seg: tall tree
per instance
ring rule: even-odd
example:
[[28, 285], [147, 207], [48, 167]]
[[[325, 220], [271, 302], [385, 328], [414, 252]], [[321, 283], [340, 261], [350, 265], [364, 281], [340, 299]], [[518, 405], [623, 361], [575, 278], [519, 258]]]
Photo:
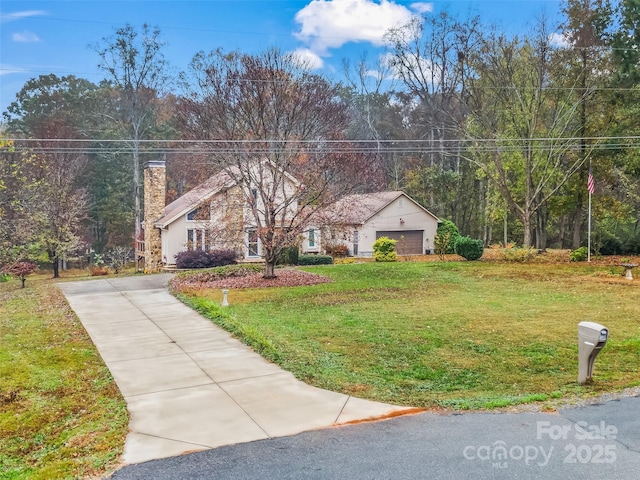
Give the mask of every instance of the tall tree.
[[135, 240], [141, 239], [142, 204], [141, 183], [142, 141], [150, 138], [157, 123], [157, 116], [160, 105], [158, 96], [163, 94], [169, 83], [168, 67], [162, 51], [164, 44], [160, 38], [160, 30], [144, 24], [140, 32], [127, 23], [124, 27], [118, 28], [112, 37], [103, 38], [102, 43], [93, 46], [100, 59], [98, 66], [106, 75], [119, 94], [119, 107], [115, 112], [102, 112], [107, 116], [119, 127], [129, 144], [131, 154], [135, 227]]
[[[573, 219], [572, 224], [572, 247], [577, 248], [580, 244], [584, 221], [584, 208], [587, 196], [585, 188], [589, 166], [599, 156], [590, 147], [588, 138], [603, 136], [611, 121], [612, 110], [606, 108], [612, 104], [611, 94], [605, 87], [609, 86], [610, 78], [602, 73], [611, 70], [610, 52], [610, 27], [612, 12], [609, 0], [567, 0], [563, 9], [566, 19], [560, 27], [562, 38], [568, 45], [559, 54], [565, 60], [558, 62], [559, 68], [555, 73], [556, 85], [575, 95], [575, 101], [579, 102], [579, 120], [580, 155], [584, 165], [581, 170], [567, 186], [571, 200], [562, 203], [566, 206], [571, 206]], [[603, 179], [602, 169], [596, 168]]]
[[49, 74], [28, 80], [17, 94], [15, 99], [7, 108], [3, 115], [7, 123], [7, 132], [24, 137], [39, 138], [52, 138], [53, 132], [48, 130], [51, 126], [50, 118], [55, 117], [58, 125], [62, 124], [75, 126], [78, 134], [86, 138], [94, 132], [95, 118], [91, 108], [92, 98], [99, 87], [85, 79], [79, 78], [72, 75], [59, 77], [54, 74]]
[[[574, 153], [580, 130], [579, 115], [581, 103], [578, 85], [554, 89], [553, 78], [554, 62], [559, 58], [549, 42], [548, 32], [543, 23], [533, 39], [510, 39], [504, 36], [489, 36], [472, 59], [475, 78], [469, 82], [469, 115], [467, 133], [473, 144], [469, 157], [502, 195], [508, 209], [523, 223], [523, 245], [532, 245], [536, 215], [546, 209], [549, 199], [556, 195], [574, 173], [583, 165], [585, 158]], [[544, 225], [537, 230], [537, 247], [545, 248]]]
[[[390, 30], [386, 37], [392, 51], [391, 66], [405, 88], [404, 103], [415, 106], [411, 114], [413, 138], [420, 140], [422, 154], [419, 162], [415, 162], [409, 176], [409, 190], [439, 215], [449, 217], [457, 223], [464, 223], [472, 217], [478, 215], [463, 207], [475, 205], [477, 197], [483, 198], [485, 188], [480, 184], [476, 184], [473, 172], [462, 164], [464, 144], [461, 133], [466, 116], [467, 80], [472, 72], [469, 62], [480, 41], [480, 28], [478, 17], [460, 21], [445, 11], [422, 18], [415, 17], [407, 24]], [[472, 201], [460, 202], [470, 195], [474, 196]]]
[[[347, 106], [339, 100], [338, 88], [310, 71], [296, 56], [272, 49], [256, 56], [218, 51], [197, 54], [191, 64], [190, 76], [184, 76], [187, 95], [179, 105], [182, 127], [191, 139], [211, 141], [206, 150], [211, 161], [217, 164], [219, 169], [225, 168], [234, 181], [243, 187], [244, 204], [250, 206], [248, 217], [260, 239], [266, 264], [264, 277], [275, 277], [275, 264], [282, 249], [295, 243], [297, 237], [307, 229], [315, 209], [334, 202], [346, 192], [351, 192], [366, 182], [368, 169], [364, 157], [350, 154], [343, 147], [336, 152], [330, 142], [341, 139], [347, 124]], [[290, 173], [300, 182], [294, 190], [288, 189]]]

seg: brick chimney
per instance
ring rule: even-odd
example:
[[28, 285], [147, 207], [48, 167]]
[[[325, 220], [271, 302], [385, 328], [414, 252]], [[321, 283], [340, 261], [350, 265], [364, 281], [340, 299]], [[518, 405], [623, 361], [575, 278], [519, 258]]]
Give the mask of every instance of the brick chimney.
[[162, 246], [160, 229], [155, 227], [154, 223], [163, 216], [165, 204], [166, 186], [166, 168], [165, 161], [161, 160], [151, 160], [146, 163], [144, 170], [144, 195], [145, 255], [145, 272], [150, 273], [154, 273], [159, 271], [163, 265], [162, 258]]

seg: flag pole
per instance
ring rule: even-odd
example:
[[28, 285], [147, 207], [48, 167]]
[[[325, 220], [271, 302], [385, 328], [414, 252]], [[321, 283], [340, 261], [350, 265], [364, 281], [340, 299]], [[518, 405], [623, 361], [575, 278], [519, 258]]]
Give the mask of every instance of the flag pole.
[[589, 160], [589, 169], [587, 185], [588, 193], [588, 260], [589, 263], [591, 259], [591, 215], [592, 197], [595, 187], [594, 179], [592, 173], [591, 160]]
[[588, 199], [588, 262], [590, 262], [591, 258], [591, 199], [592, 193], [591, 195], [591, 190], [589, 190]]

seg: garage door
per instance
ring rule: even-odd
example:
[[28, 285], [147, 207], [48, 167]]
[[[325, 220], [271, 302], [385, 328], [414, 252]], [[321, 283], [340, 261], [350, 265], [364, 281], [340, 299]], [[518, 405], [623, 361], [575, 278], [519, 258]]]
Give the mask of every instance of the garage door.
[[401, 255], [422, 254], [424, 253], [423, 248], [423, 230], [414, 230], [412, 231], [380, 231], [376, 232], [376, 239], [385, 236], [389, 238], [397, 240], [396, 247], [397, 253]]

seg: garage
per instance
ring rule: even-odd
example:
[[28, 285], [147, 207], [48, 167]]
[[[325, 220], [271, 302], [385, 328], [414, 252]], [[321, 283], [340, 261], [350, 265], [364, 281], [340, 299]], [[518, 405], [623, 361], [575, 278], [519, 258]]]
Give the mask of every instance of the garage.
[[387, 237], [391, 239], [397, 240], [396, 247], [396, 252], [401, 255], [424, 254], [423, 241], [423, 230], [409, 230], [407, 231], [376, 231], [376, 239], [383, 237]]

